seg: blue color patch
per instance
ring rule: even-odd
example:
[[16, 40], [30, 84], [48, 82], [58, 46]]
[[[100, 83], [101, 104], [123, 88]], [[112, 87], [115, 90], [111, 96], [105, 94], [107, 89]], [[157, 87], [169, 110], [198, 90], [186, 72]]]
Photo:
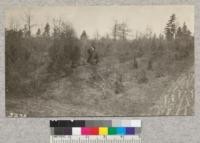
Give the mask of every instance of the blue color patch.
[[135, 133], [135, 128], [133, 127], [127, 127], [126, 130], [126, 135], [134, 135]]

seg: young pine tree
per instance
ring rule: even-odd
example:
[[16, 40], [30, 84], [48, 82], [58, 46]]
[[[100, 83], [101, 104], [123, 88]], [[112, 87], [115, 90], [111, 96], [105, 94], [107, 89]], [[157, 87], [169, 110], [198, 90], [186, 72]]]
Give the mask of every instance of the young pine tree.
[[47, 23], [44, 28], [44, 31], [43, 36], [46, 37], [50, 37], [50, 27], [49, 23]]
[[88, 37], [85, 30], [84, 30], [81, 35], [80, 38], [81, 40], [85, 40], [89, 38]]
[[170, 18], [165, 28], [165, 33], [166, 39], [170, 41], [174, 39], [175, 38], [176, 28], [176, 18], [175, 14], [172, 14], [170, 17]]
[[38, 38], [39, 37], [41, 36], [41, 31], [39, 27], [36, 34]]

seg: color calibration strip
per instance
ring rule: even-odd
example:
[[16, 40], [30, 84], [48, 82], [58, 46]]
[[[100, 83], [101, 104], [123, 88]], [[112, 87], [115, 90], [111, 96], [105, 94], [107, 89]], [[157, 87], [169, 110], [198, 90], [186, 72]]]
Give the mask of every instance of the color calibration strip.
[[54, 127], [56, 128], [51, 128], [51, 135], [137, 135], [141, 133], [141, 129], [140, 128], [132, 127], [68, 127], [70, 128], [64, 127]]
[[60, 120], [56, 121], [50, 121], [51, 133], [51, 135], [140, 135], [141, 133], [141, 120], [117, 120], [93, 120], [88, 120], [84, 121], [80, 120], [71, 121], [67, 120]]
[[50, 143], [141, 143], [141, 120], [84, 120], [86, 121], [80, 120], [71, 121], [69, 120], [60, 120], [56, 121], [50, 121], [51, 133], [50, 139]]

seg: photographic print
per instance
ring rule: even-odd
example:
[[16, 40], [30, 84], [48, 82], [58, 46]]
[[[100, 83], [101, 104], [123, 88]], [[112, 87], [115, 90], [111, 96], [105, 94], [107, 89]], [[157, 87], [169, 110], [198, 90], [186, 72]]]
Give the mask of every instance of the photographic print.
[[88, 116], [187, 116], [191, 116], [194, 112], [194, 6], [190, 5], [155, 5], [135, 6], [130, 6], [43, 6], [26, 7], [24, 6], [8, 7], [5, 14], [5, 38], [6, 96], [6, 117], [29, 117]]

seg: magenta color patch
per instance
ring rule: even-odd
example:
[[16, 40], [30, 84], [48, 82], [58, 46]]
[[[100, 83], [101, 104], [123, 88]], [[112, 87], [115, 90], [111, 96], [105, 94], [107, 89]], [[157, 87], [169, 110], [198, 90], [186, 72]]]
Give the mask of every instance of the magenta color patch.
[[84, 135], [90, 135], [90, 128], [84, 127], [82, 128], [81, 129], [81, 134]]

